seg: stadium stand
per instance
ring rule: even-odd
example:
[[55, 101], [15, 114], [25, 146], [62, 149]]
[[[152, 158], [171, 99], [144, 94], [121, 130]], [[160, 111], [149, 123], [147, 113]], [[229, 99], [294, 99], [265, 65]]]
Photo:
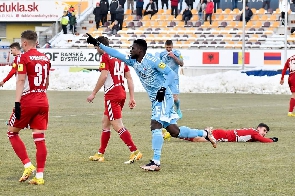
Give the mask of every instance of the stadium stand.
[[[85, 32], [89, 33], [96, 37], [100, 35], [106, 35], [111, 41], [111, 46], [119, 48], [126, 48], [130, 47], [134, 39], [143, 38], [147, 40], [149, 47], [156, 48], [164, 48], [163, 40], [170, 39], [174, 40], [174, 48], [200, 48], [204, 49], [219, 48], [230, 49], [241, 48], [243, 39], [242, 34], [243, 24], [240, 20], [241, 10], [237, 9], [232, 10], [228, 9], [218, 9], [214, 15], [212, 25], [207, 22], [201, 23], [198, 19], [197, 11], [194, 9], [192, 10], [193, 16], [186, 26], [181, 20], [181, 16], [176, 18], [170, 15], [170, 10], [161, 10], [151, 18], [148, 15], [139, 20], [136, 16], [131, 14], [131, 10], [126, 11], [122, 30], [115, 35], [111, 35], [111, 29], [113, 24], [110, 24], [110, 15], [108, 15], [108, 20], [100, 29], [95, 29], [94, 20], [94, 15], [90, 13], [77, 29], [78, 35], [62, 35], [61, 41], [57, 42], [53, 47], [60, 48], [79, 48], [83, 47], [88, 48], [93, 48], [86, 43], [86, 39]], [[284, 35], [280, 34], [280, 29], [285, 28], [280, 25], [280, 9], [274, 11], [270, 10], [251, 8], [254, 14], [250, 21], [245, 25], [245, 44], [247, 48], [263, 48], [267, 49], [271, 48], [278, 49], [284, 47]], [[295, 40], [295, 36], [288, 34], [288, 47], [294, 47]]]

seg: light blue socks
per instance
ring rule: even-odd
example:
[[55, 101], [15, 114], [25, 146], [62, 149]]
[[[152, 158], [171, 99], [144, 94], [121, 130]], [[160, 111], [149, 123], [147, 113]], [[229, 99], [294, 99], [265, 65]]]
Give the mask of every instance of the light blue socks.
[[154, 129], [156, 130], [152, 130], [152, 148], [154, 152], [153, 159], [153, 160], [156, 164], [160, 165], [161, 152], [164, 140], [162, 134], [162, 130], [160, 129]]
[[188, 138], [201, 137], [205, 137], [207, 134], [207, 132], [203, 130], [193, 129], [190, 128], [185, 126], [181, 126], [180, 128], [179, 126], [180, 132], [178, 136], [180, 138]]

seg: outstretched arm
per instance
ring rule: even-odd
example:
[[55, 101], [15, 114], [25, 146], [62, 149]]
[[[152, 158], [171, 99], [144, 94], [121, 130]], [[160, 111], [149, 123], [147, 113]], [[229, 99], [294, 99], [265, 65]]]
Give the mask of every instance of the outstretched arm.
[[110, 47], [104, 45], [100, 43], [99, 46], [101, 49], [111, 56], [112, 56], [121, 60], [122, 61], [123, 61], [127, 63], [128, 65], [128, 61], [126, 62], [126, 57], [127, 56], [121, 53], [117, 50]]

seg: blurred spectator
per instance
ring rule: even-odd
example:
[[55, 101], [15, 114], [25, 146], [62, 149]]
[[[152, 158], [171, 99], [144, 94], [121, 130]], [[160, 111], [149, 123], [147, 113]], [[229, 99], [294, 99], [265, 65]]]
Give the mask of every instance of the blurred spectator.
[[[286, 0], [280, 0], [279, 3], [279, 7], [281, 14], [281, 24], [284, 25], [285, 23], [285, 16], [286, 4]], [[290, 6], [289, 1], [287, 5], [287, 10], [290, 10]]]
[[232, 0], [232, 9], [233, 11], [236, 7], [237, 9], [238, 0]]
[[46, 41], [45, 48], [52, 48], [50, 43], [48, 41], [47, 43]]
[[220, 8], [220, 0], [213, 0], [214, 6], [214, 13], [216, 13], [216, 10]]
[[189, 21], [191, 19], [192, 15], [192, 13], [190, 9], [189, 8], [188, 6], [183, 12], [182, 17], [182, 21], [185, 21], [185, 25], [187, 25], [187, 21]]
[[114, 35], [118, 34], [117, 33], [120, 29], [120, 28], [119, 24], [117, 20], [116, 21], [115, 19], [114, 24], [112, 27], [112, 34]]
[[203, 0], [199, 0], [199, 5], [198, 3], [197, 8], [199, 19], [199, 20], [203, 25], [204, 21], [204, 16], [203, 12], [204, 14], [206, 7], [206, 2]]
[[72, 13], [75, 12], [75, 8], [71, 5], [69, 9], [69, 13], [70, 12]]
[[179, 14], [182, 10], [182, 8], [183, 0], [178, 0], [179, 8]]
[[212, 23], [212, 15], [214, 7], [214, 2], [213, 4], [212, 0], [207, 0], [207, 3], [205, 11], [205, 20], [206, 22], [209, 15], [209, 19], [211, 25]]
[[125, 7], [126, 0], [117, 0], [119, 1], [119, 5], [121, 5], [124, 10], [124, 5]]
[[164, 9], [164, 5], [166, 5], [166, 10], [168, 10], [168, 0], [161, 0], [162, 5], [162, 9]]
[[124, 17], [124, 7], [123, 9], [122, 5], [119, 5], [116, 11], [116, 19], [119, 25], [119, 30], [122, 30]]
[[158, 0], [151, 0], [155, 3], [156, 7], [155, 11], [157, 14], [158, 10]]
[[96, 8], [94, 9], [93, 14], [95, 15], [96, 29], [98, 29], [100, 27], [101, 13], [100, 3], [98, 1], [96, 4]]
[[127, 9], [130, 9], [132, 12], [133, 14], [134, 10], [134, 0], [127, 0]]
[[106, 21], [107, 23], [107, 16], [109, 9], [109, 5], [108, 0], [101, 0], [100, 3], [101, 21], [103, 26], [105, 23]]
[[175, 15], [175, 19], [177, 17], [178, 13], [178, 0], [170, 0], [171, 2], [171, 15]]
[[110, 9], [111, 19], [111, 23], [113, 23], [116, 19], [116, 11], [119, 5], [119, 4], [118, 0], [112, 0], [110, 4]]
[[[249, 20], [250, 22], [250, 20], [253, 15], [253, 13], [251, 9], [250, 10], [248, 5], [246, 5], [245, 10], [245, 18], [246, 24]], [[243, 21], [243, 12], [240, 17], [240, 21]]]
[[67, 15], [67, 11], [64, 11], [63, 15], [61, 19], [61, 23], [64, 35], [65, 34], [67, 34], [67, 26], [69, 22], [69, 17]]
[[76, 31], [76, 26], [77, 22], [76, 19], [75, 12], [72, 12], [72, 15], [69, 20], [70, 28], [70, 32], [71, 30], [74, 34]]
[[[193, 9], [193, 6], [194, 0], [185, 0], [186, 3], [189, 8], [189, 9]], [[180, 10], [182, 10], [181, 8]]]
[[139, 20], [140, 19], [142, 18], [142, 13], [144, 2], [144, 0], [136, 0], [136, 14]]
[[292, 27], [291, 29], [291, 33], [292, 35], [294, 31], [295, 33], [295, 27]]
[[146, 15], [151, 14], [151, 18], [156, 12], [156, 6], [155, 2], [152, 1], [154, 0], [150, 0], [146, 7], [145, 12], [144, 10], [144, 15]]
[[[262, 8], [266, 9], [267, 11], [270, 7], [270, 0], [263, 0]], [[268, 6], [267, 7], [267, 8], [264, 7]]]

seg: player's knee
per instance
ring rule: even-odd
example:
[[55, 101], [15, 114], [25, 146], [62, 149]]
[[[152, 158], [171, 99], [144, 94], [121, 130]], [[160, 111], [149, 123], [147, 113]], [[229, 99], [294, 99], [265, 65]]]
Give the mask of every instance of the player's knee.
[[170, 126], [166, 127], [166, 129], [170, 134], [172, 137], [176, 137], [176, 139], [179, 135], [180, 130], [179, 129], [176, 125], [168, 125]]
[[162, 128], [162, 124], [154, 120], [152, 120], [151, 123], [151, 131], [157, 129], [161, 129]]
[[7, 133], [7, 137], [10, 138], [11, 138], [19, 134], [18, 132], [13, 132], [8, 130]]
[[43, 133], [37, 132], [33, 132], [33, 138], [34, 142], [45, 141], [45, 134]]

